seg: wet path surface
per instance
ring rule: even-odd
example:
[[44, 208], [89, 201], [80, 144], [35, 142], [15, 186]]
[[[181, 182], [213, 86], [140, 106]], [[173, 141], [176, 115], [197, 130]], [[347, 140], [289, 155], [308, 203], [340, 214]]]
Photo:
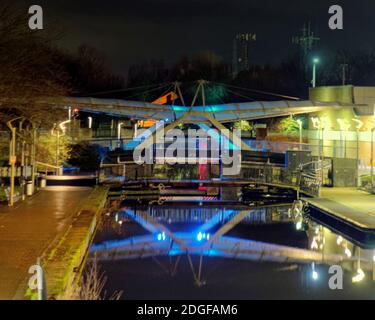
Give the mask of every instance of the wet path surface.
[[366, 229], [371, 229], [375, 230], [375, 196], [363, 191], [358, 190], [354, 188], [323, 188], [322, 193], [320, 198], [306, 199], [310, 203], [327, 212], [337, 216], [342, 219]]
[[[12, 299], [15, 295], [21, 283], [27, 276], [29, 267], [35, 263], [37, 258], [59, 234], [61, 234], [70, 223], [74, 214], [76, 213], [81, 203], [90, 193], [92, 189], [90, 188], [55, 187], [48, 190], [41, 191], [30, 199], [15, 206], [16, 208], [0, 207], [0, 299]], [[21, 293], [17, 293], [17, 298], [23, 298]]]

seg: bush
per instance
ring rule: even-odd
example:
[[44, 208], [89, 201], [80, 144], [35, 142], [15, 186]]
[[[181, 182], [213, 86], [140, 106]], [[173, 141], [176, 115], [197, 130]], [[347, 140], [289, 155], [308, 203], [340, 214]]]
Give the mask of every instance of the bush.
[[70, 165], [79, 167], [82, 171], [93, 171], [98, 170], [100, 163], [103, 158], [105, 154], [105, 149], [98, 145], [92, 145], [86, 142], [81, 143], [72, 146], [71, 156], [69, 160]]

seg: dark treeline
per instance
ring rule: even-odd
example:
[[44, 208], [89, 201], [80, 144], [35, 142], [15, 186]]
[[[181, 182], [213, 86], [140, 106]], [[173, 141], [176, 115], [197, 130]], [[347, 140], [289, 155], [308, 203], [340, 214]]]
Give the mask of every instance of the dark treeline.
[[[208, 51], [191, 56], [180, 57], [174, 64], [167, 64], [160, 60], [130, 66], [126, 75], [115, 74], [103, 53], [94, 48], [83, 45], [74, 52], [65, 51], [55, 45], [56, 36], [51, 32], [30, 32], [27, 26], [27, 17], [11, 5], [3, 4], [0, 7], [0, 95], [1, 99], [0, 111], [3, 121], [16, 115], [22, 115], [36, 121], [46, 120], [55, 121], [54, 116], [49, 110], [34, 106], [35, 101], [41, 97], [68, 95], [138, 99], [145, 101], [151, 101], [170, 88], [166, 84], [176, 81], [181, 82], [186, 103], [192, 100], [197, 85], [196, 80], [203, 79], [209, 81], [206, 89], [207, 103], [217, 103], [243, 101], [281, 99], [282, 97], [259, 93], [256, 90], [307, 99], [311, 76], [311, 64], [304, 63], [298, 51], [293, 52], [278, 65], [255, 65], [233, 77], [231, 65], [216, 54]], [[341, 51], [320, 53], [320, 61], [317, 74], [317, 85], [342, 85], [344, 64], [346, 84], [366, 86], [375, 85], [375, 54], [371, 52], [352, 53]]]
[[[177, 81], [188, 84], [198, 80], [203, 79], [210, 81], [213, 87], [215, 83], [221, 83], [229, 85], [230, 90], [225, 87], [219, 89], [225, 89], [225, 93], [220, 95], [220, 99], [225, 98], [235, 100], [259, 100], [281, 99], [277, 96], [262, 95], [249, 91], [238, 89], [240, 88], [264, 91], [282, 95], [298, 97], [302, 99], [308, 98], [308, 89], [311, 84], [312, 72], [312, 65], [304, 62], [300, 54], [296, 51], [278, 65], [252, 65], [249, 70], [241, 72], [234, 77], [231, 72], [231, 66], [214, 53], [210, 52], [205, 52], [191, 57], [185, 56], [181, 58], [172, 66], [168, 66], [162, 61], [151, 61], [147, 63], [131, 66], [128, 73], [127, 82], [127, 87], [135, 87]], [[317, 67], [317, 86], [332, 85], [341, 85], [343, 81], [343, 68], [345, 68], [345, 83], [360, 86], [370, 86], [375, 85], [375, 54], [371, 52], [365, 52], [351, 53], [343, 51], [336, 52], [326, 52]], [[194, 91], [188, 88], [187, 95], [191, 97]], [[138, 95], [139, 99], [146, 99], [150, 96]], [[219, 104], [220, 101], [213, 101]]]
[[341, 50], [337, 52], [330, 52], [324, 53], [324, 59], [320, 68], [319, 85], [341, 85], [343, 77], [343, 65], [346, 65], [345, 72], [346, 84], [350, 84], [358, 86], [375, 86], [375, 52], [363, 52], [359, 51], [355, 53], [350, 53], [350, 52]]
[[50, 31], [31, 32], [28, 27], [27, 15], [8, 2], [0, 4], [0, 108], [0, 121], [3, 123], [17, 116], [21, 116], [32, 121], [36, 124], [54, 123], [60, 116], [58, 112], [51, 112], [50, 107], [38, 104], [36, 107], [36, 102], [43, 97], [53, 97], [73, 94], [79, 92], [86, 92], [102, 90], [110, 90], [123, 88], [125, 84], [123, 77], [112, 73], [104, 56], [95, 49], [87, 46], [80, 46], [76, 52], [70, 53], [59, 48], [54, 44], [59, 36], [58, 32]]
[[120, 89], [125, 87], [125, 81], [123, 76], [119, 74], [115, 74], [111, 69], [105, 55], [96, 49], [92, 47], [84, 45], [81, 45], [78, 49], [76, 53], [71, 54], [65, 53], [62, 54], [62, 58], [66, 60], [63, 63], [69, 76], [69, 85], [73, 94], [77, 93], [80, 94], [84, 93], [89, 94], [92, 92]]

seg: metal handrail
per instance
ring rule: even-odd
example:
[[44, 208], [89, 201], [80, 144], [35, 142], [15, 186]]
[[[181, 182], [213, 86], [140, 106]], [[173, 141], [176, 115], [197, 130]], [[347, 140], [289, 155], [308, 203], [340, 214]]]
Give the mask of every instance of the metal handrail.
[[45, 163], [37, 161], [36, 162], [37, 167], [39, 165], [43, 167], [45, 167], [45, 174], [47, 175], [48, 171], [47, 173], [47, 168], [50, 168], [55, 169], [55, 174], [58, 175], [59, 175], [59, 170], [63, 169], [62, 168], [62, 166], [58, 166]]
[[36, 160], [36, 164], [43, 166], [52, 168], [56, 169], [60, 169], [61, 167], [62, 166], [58, 166], [45, 163], [37, 161]]

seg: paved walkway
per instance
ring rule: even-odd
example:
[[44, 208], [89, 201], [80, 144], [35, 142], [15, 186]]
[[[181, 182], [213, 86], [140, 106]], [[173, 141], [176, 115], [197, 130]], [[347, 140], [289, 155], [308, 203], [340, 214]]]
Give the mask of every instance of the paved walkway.
[[31, 265], [35, 264], [36, 260], [55, 238], [63, 233], [72, 220], [72, 216], [76, 213], [80, 205], [87, 197], [91, 193], [91, 188], [82, 188], [59, 187], [42, 191], [31, 198], [21, 203], [14, 208], [0, 207], [0, 300], [7, 299], [12, 299], [15, 295], [18, 288], [28, 275], [28, 270]]
[[323, 188], [321, 192], [321, 198], [304, 199], [313, 205], [329, 213], [348, 221], [365, 229], [371, 229], [375, 230], [375, 196], [363, 191], [358, 190], [354, 188]]

